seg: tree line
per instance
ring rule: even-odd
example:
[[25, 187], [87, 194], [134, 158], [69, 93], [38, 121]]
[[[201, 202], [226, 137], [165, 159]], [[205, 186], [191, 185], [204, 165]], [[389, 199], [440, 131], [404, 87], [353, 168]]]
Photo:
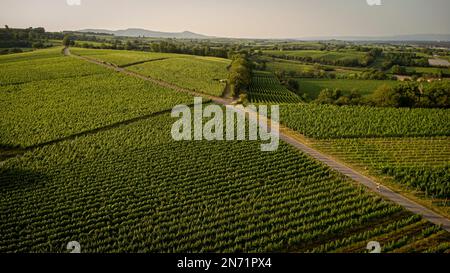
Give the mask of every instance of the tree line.
[[40, 27], [36, 28], [30, 28], [22, 29], [10, 28], [6, 24], [4, 28], [0, 28], [0, 46], [2, 54], [11, 53], [17, 53], [22, 52], [22, 48], [43, 48], [52, 46], [53, 45], [48, 41], [54, 37], [46, 32], [44, 28]]
[[236, 48], [227, 44], [219, 44], [208, 41], [178, 41], [174, 39], [170, 39], [159, 41], [149, 41], [142, 39], [115, 38], [111, 40], [95, 41], [101, 44], [95, 44], [84, 41], [83, 42], [79, 42], [75, 45], [85, 48], [105, 49], [124, 50], [132, 50], [152, 52], [186, 54], [190, 55], [205, 56], [224, 58], [231, 58], [236, 51]]
[[242, 49], [242, 45], [226, 42], [222, 42], [206, 40], [184, 40], [172, 39], [148, 40], [143, 37], [134, 39], [127, 37], [119, 37], [109, 34], [83, 33], [68, 31], [70, 32], [46, 32], [43, 27], [22, 29], [12, 28], [5, 26], [5, 28], [0, 28], [0, 48], [4, 48], [4, 53], [17, 52], [21, 52], [21, 48], [42, 48], [54, 46], [49, 40], [63, 40], [63, 45], [77, 46], [85, 48], [147, 51], [151, 52], [172, 53], [225, 58], [231, 59], [235, 53], [245, 53]]
[[325, 89], [321, 91], [318, 97], [314, 102], [320, 104], [332, 104], [341, 106], [346, 105], [362, 105], [382, 107], [389, 107], [426, 108], [450, 108], [450, 81], [435, 81], [430, 83], [406, 82], [394, 86], [382, 85], [376, 89], [372, 95], [364, 97], [356, 90], [354, 90], [348, 94], [344, 94], [340, 89]]
[[409, 66], [428, 67], [429, 65], [428, 58], [419, 56], [415, 53], [403, 52], [401, 53], [387, 53], [383, 54], [384, 60], [382, 64], [383, 69], [387, 70], [396, 65], [399, 66]]
[[228, 80], [229, 88], [231, 88], [232, 94], [234, 98], [240, 97], [240, 101], [243, 102], [246, 100], [246, 92], [250, 85], [252, 78], [252, 65], [245, 55], [241, 54], [237, 54], [232, 57], [232, 62], [228, 68], [229, 72]]

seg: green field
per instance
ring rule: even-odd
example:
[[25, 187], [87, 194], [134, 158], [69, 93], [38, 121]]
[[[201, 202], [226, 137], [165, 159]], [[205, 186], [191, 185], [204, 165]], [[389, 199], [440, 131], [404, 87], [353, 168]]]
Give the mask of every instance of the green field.
[[[19, 54], [17, 60], [11, 61], [10, 56], [0, 56], [0, 86], [15, 85], [36, 81], [40, 81], [65, 78], [71, 78], [80, 77], [97, 74], [102, 74], [108, 72], [108, 71], [100, 67], [77, 59], [65, 57], [60, 53], [61, 49], [52, 49], [49, 55], [41, 54], [38, 50], [36, 54], [41, 57], [33, 56], [30, 60], [24, 59], [21, 55], [26, 53]], [[24, 67], [26, 67], [26, 72], [24, 71]], [[13, 87], [17, 89], [21, 87]]]
[[344, 94], [348, 94], [354, 90], [362, 95], [369, 95], [373, 93], [377, 88], [383, 85], [394, 86], [399, 83], [397, 81], [385, 80], [359, 80], [337, 79], [310, 79], [304, 78], [298, 80], [300, 88], [300, 92], [307, 94], [310, 99], [316, 99], [321, 91], [325, 89], [329, 89], [332, 90], [337, 89], [341, 90]]
[[75, 41], [75, 47], [81, 47], [85, 44], [95, 47], [110, 46], [112, 46], [112, 44], [110, 43], [97, 42], [91, 41]]
[[[380, 241], [384, 252], [450, 252], [450, 234], [439, 227], [380, 197], [354, 181], [282, 142], [276, 152], [264, 152], [260, 150], [261, 141], [174, 141], [171, 135], [172, 124], [177, 120], [168, 113], [176, 104], [193, 104], [194, 97], [74, 57], [61, 55], [61, 48], [0, 57], [0, 161], [0, 252], [67, 252], [67, 242], [78, 241], [85, 253], [106, 253], [291, 252], [365, 252], [368, 241]], [[450, 132], [450, 110], [343, 107], [297, 103], [298, 97], [282, 86], [272, 73], [257, 72], [249, 96], [259, 102], [296, 102], [280, 106], [282, 123], [306, 135], [320, 139], [383, 136], [448, 136]], [[128, 66], [127, 69], [186, 88], [217, 95], [221, 94], [224, 86], [218, 80], [227, 78], [228, 59], [175, 55], [170, 58]], [[77, 53], [121, 66], [157, 57], [150, 53], [82, 50]], [[428, 166], [435, 158], [437, 167], [445, 167], [448, 138], [442, 138], [427, 158], [419, 162], [413, 161], [420, 148], [406, 154], [401, 161], [411, 165], [391, 165], [395, 167]], [[374, 155], [374, 160], [385, 158], [394, 159], [402, 147], [425, 147], [430, 144], [426, 142], [394, 145], [390, 153]], [[2, 152], [16, 146], [24, 146], [15, 157], [2, 157]], [[429, 190], [430, 194], [441, 194], [439, 185], [419, 185], [420, 189]], [[401, 176], [404, 172], [381, 169], [391, 175]], [[370, 160], [363, 148], [354, 153], [358, 159], [361, 153]], [[412, 174], [406, 177], [425, 177], [426, 173]]]
[[311, 74], [311, 78], [313, 76], [322, 76], [317, 74], [317, 70], [323, 70], [323, 74], [332, 71], [335, 75], [340, 75], [357, 74], [362, 70], [355, 68], [346, 68], [331, 66], [324, 65], [318, 66], [310, 64], [301, 63], [296, 61], [283, 60], [281, 61], [268, 61], [266, 65], [268, 71], [274, 72], [278, 72], [283, 71], [288, 73], [293, 72], [299, 75]]
[[304, 105], [281, 105], [281, 122], [287, 126], [307, 136], [313, 147], [363, 172], [367, 172], [381, 181], [399, 186], [424, 204], [446, 215], [450, 214], [450, 204], [446, 201], [450, 196], [450, 187], [448, 174], [450, 166], [450, 147], [449, 143], [450, 113], [448, 109], [405, 109], [365, 107], [359, 106], [342, 107], [327, 105], [302, 104]]
[[296, 58], [309, 58], [311, 62], [323, 62], [325, 63], [339, 61], [345, 62], [346, 61], [364, 63], [365, 54], [364, 52], [350, 51], [331, 51], [309, 50], [298, 50], [288, 51], [272, 50], [264, 51], [264, 54], [271, 56], [279, 57], [284, 56]]
[[61, 52], [63, 48], [61, 47], [56, 47], [54, 48], [44, 49], [33, 51], [28, 52], [11, 54], [0, 56], [0, 64], [13, 63], [13, 62], [30, 61], [40, 59], [45, 59], [50, 58], [61, 57]]
[[406, 70], [411, 73], [429, 74], [437, 74], [441, 71], [443, 75], [447, 77], [450, 77], [450, 69], [448, 68], [429, 67], [407, 67]]
[[95, 59], [120, 66], [125, 66], [139, 62], [145, 61], [156, 60], [164, 58], [178, 57], [183, 56], [190, 57], [187, 55], [183, 55], [164, 53], [145, 52], [137, 51], [116, 50], [100, 49], [71, 48], [71, 53], [77, 55], [91, 58]]
[[[84, 61], [69, 57], [64, 57], [59, 53], [58, 57], [43, 58], [26, 61], [21, 58], [21, 54], [17, 55], [20, 61], [9, 62], [0, 64], [2, 68], [0, 75], [2, 82], [0, 89], [0, 144], [14, 146], [28, 146], [50, 141], [87, 130], [92, 130], [96, 128], [169, 109], [176, 104], [192, 102], [188, 95], [176, 93], [171, 90], [156, 86], [142, 80], [117, 74], [107, 69]], [[33, 61], [32, 66], [25, 70], [19, 67], [31, 65]], [[43, 52], [36, 51], [37, 56]], [[3, 58], [11, 56], [2, 56], [0, 62]]]
[[[125, 126], [41, 148], [5, 162], [0, 170], [1, 197], [0, 204], [1, 252], [63, 252], [68, 241], [77, 240], [82, 244], [84, 252], [239, 252], [332, 251], [344, 247], [353, 247], [352, 252], [364, 252], [368, 241], [382, 239], [387, 234], [402, 234], [402, 241], [396, 235], [383, 240], [385, 251], [392, 251], [422, 242], [422, 251], [445, 251], [449, 248], [446, 244], [449, 234], [360, 188], [306, 156], [283, 144], [276, 153], [260, 152], [258, 142], [174, 142], [170, 136], [171, 119], [167, 114]], [[227, 162], [223, 158], [234, 158]]]
[[[289, 44], [291, 46], [295, 46], [296, 48], [300, 48], [303, 50], [319, 50], [325, 46], [322, 43], [313, 41], [297, 41]], [[273, 47], [278, 45], [275, 43], [270, 46], [266, 45], [266, 47]], [[265, 45], [263, 42], [262, 45]]]
[[446, 136], [450, 135], [450, 109], [431, 109], [383, 108], [360, 106], [341, 106], [307, 104], [291, 105], [287, 104], [280, 107], [281, 122], [290, 128], [294, 129], [307, 136], [320, 139], [335, 138], [378, 137], [433, 136]]
[[179, 86], [200, 92], [213, 95], [220, 96], [223, 94], [225, 87], [225, 83], [221, 83], [220, 80], [226, 80], [228, 76], [227, 66], [231, 63], [229, 60], [217, 58], [205, 57], [191, 57], [172, 58], [159, 61], [145, 63], [128, 67], [129, 70], [157, 79], [172, 83]]
[[296, 103], [301, 102], [300, 97], [295, 94], [282, 85], [279, 81], [272, 73], [264, 72], [254, 72], [252, 82], [247, 92], [249, 101], [253, 103]]
[[140, 73], [155, 79], [162, 80], [189, 89], [208, 94], [219, 96], [223, 94], [225, 87], [225, 83], [221, 83], [220, 80], [226, 80], [228, 75], [227, 67], [231, 62], [226, 59], [176, 54], [145, 52], [113, 50], [80, 49], [71, 50], [74, 54], [112, 63], [118, 66], [127, 67], [128, 70]]
[[267, 70], [274, 72], [277, 71], [284, 71], [288, 72], [291, 71], [299, 73], [303, 73], [314, 70], [314, 65], [308, 64], [304, 64], [299, 62], [289, 61], [283, 61], [285, 62], [279, 61], [270, 61], [268, 62], [267, 63]]
[[316, 141], [314, 145], [317, 148], [352, 165], [362, 169], [369, 167], [373, 174], [381, 176], [385, 175], [389, 175], [397, 179], [393, 181], [396, 181], [408, 186], [411, 190], [422, 192], [428, 197], [435, 198], [450, 198], [450, 168], [450, 137], [436, 137], [434, 138], [398, 138], [348, 139], [326, 140]]

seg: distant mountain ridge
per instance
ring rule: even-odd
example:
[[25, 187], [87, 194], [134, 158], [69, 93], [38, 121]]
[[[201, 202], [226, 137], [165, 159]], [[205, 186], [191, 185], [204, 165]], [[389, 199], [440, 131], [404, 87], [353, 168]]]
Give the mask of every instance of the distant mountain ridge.
[[190, 39], [203, 39], [214, 38], [212, 37], [195, 33], [189, 31], [179, 32], [162, 32], [143, 29], [137, 28], [127, 28], [129, 29], [119, 30], [95, 29], [87, 29], [79, 30], [79, 32], [83, 32], [85, 33], [89, 32], [94, 33], [100, 33], [111, 34], [116, 36], [135, 37], [163, 38], [167, 38]]
[[[450, 34], [417, 34], [415, 35], [404, 35], [382, 36], [325, 36], [309, 37], [295, 38], [297, 39], [287, 38], [286, 40], [322, 41], [332, 40], [353, 41], [433, 41], [450, 42]], [[164, 38], [193, 39], [203, 39], [218, 38], [215, 36], [209, 36], [188, 31], [180, 32], [164, 32], [149, 30], [138, 28], [129, 28], [122, 30], [94, 29], [85, 29], [77, 31], [85, 33], [89, 32], [94, 33], [103, 33], [117, 36], [134, 37]]]
[[446, 41], [450, 41], [450, 34], [417, 34], [415, 35], [404, 35], [382, 36], [345, 36], [313, 37], [308, 37], [300, 38], [297, 40], [332, 40], [355, 41]]

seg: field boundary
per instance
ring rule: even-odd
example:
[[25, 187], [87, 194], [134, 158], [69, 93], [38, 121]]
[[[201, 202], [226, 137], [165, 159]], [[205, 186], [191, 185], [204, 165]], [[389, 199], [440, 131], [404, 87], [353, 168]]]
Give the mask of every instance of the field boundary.
[[[69, 140], [73, 140], [77, 138], [91, 135], [106, 131], [148, 119], [162, 115], [171, 113], [173, 109], [168, 109], [157, 112], [143, 115], [110, 124], [100, 127], [83, 131], [59, 138], [37, 144], [25, 147], [15, 146], [0, 146], [0, 167], [3, 162], [11, 158], [16, 157], [20, 157], [25, 153], [36, 149], [55, 144]], [[196, 104], [192, 103], [186, 106], [192, 107]]]
[[[297, 132], [293, 132], [284, 126], [279, 125], [280, 131], [280, 139], [304, 153], [321, 162], [339, 173], [344, 175], [365, 186], [372, 191], [389, 200], [401, 206], [409, 211], [420, 215], [425, 219], [435, 224], [439, 225], [445, 230], [450, 232], [450, 220], [447, 218], [423, 206], [384, 186], [379, 185], [373, 180], [353, 169], [329, 157], [299, 140], [303, 138]], [[229, 106], [233, 100], [218, 97], [194, 91], [163, 81], [154, 79], [135, 72], [128, 71], [122, 68], [93, 59], [71, 54], [69, 48], [64, 48], [64, 54], [68, 56], [74, 56], [85, 60], [114, 70], [127, 75], [136, 77], [173, 90], [190, 94], [196, 96], [207, 98], [214, 102], [225, 106]], [[256, 113], [252, 113], [258, 116], [260, 122], [265, 120], [274, 123], [271, 120]]]
[[151, 62], [160, 61], [170, 59], [169, 57], [166, 57], [162, 58], [152, 59], [141, 61], [135, 62], [127, 64], [121, 65], [120, 65], [117, 67], [124, 68], [132, 66], [146, 63]]

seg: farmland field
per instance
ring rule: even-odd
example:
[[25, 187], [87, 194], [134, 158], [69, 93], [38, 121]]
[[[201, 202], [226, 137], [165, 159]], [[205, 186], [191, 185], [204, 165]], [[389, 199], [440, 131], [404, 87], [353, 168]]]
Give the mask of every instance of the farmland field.
[[319, 94], [322, 90], [327, 89], [332, 90], [337, 89], [341, 90], [344, 94], [348, 94], [352, 91], [356, 91], [358, 93], [362, 95], [369, 95], [373, 93], [377, 88], [383, 85], [394, 86], [399, 83], [397, 81], [383, 80], [358, 80], [336, 79], [310, 79], [304, 78], [302, 79], [298, 79], [300, 92], [307, 94], [309, 98], [316, 99]]
[[425, 74], [436, 74], [440, 72], [445, 76], [450, 76], [450, 69], [448, 68], [430, 67], [407, 67], [406, 69], [407, 71], [412, 73], [413, 72]]
[[173, 84], [199, 92], [219, 96], [223, 94], [226, 83], [219, 81], [227, 79], [228, 74], [227, 67], [231, 62], [225, 59], [208, 57], [202, 57], [178, 54], [128, 51], [111, 50], [76, 49], [71, 51], [77, 55], [99, 60], [117, 65], [127, 69], [153, 78], [158, 80], [162, 80]]
[[10, 63], [12, 62], [31, 61], [37, 59], [43, 59], [50, 58], [61, 57], [61, 53], [62, 47], [58, 47], [56, 48], [44, 49], [40, 50], [21, 53], [13, 54], [6, 55], [0, 56], [0, 64]]
[[272, 50], [268, 51], [264, 51], [264, 54], [271, 56], [278, 56], [278, 57], [282, 56], [306, 58], [310, 58], [312, 62], [321, 62], [342, 61], [352, 61], [361, 63], [364, 62], [365, 53], [361, 52], [347, 52], [331, 51], [309, 50], [282, 51], [276, 50]]
[[76, 55], [87, 57], [114, 64], [118, 66], [124, 66], [138, 62], [146, 61], [164, 58], [168, 58], [176, 56], [180, 57], [180, 55], [174, 54], [163, 53], [143, 52], [135, 51], [113, 50], [87, 49], [79, 48], [72, 48], [71, 52]]
[[431, 66], [446, 67], [450, 67], [450, 62], [445, 59], [439, 58], [431, 58], [429, 59], [429, 63]]
[[314, 65], [309, 64], [305, 64], [298, 62], [292, 62], [285, 61], [287, 62], [275, 61], [271, 61], [267, 63], [267, 69], [274, 72], [277, 71], [292, 71], [300, 73], [303, 73], [311, 70], [314, 69]]
[[396, 138], [352, 139], [324, 140], [315, 142], [314, 146], [334, 156], [339, 158], [352, 165], [361, 168], [370, 167], [373, 172], [379, 175], [388, 175], [392, 176], [412, 189], [424, 192], [428, 197], [441, 198], [450, 198], [450, 179], [449, 175], [450, 159], [450, 137], [436, 137], [434, 138]]
[[[0, 165], [0, 252], [65, 252], [67, 242], [77, 240], [83, 245], [83, 252], [339, 252], [366, 252], [367, 241], [383, 242], [383, 252], [450, 252], [450, 234], [439, 227], [382, 198], [285, 143], [275, 152], [260, 152], [260, 141], [174, 141], [171, 136], [171, 126], [174, 121], [167, 112], [176, 104], [192, 104], [193, 97], [69, 56], [63, 57], [59, 49], [32, 52], [29, 60], [18, 55], [16, 60], [10, 56], [0, 59], [2, 85], [0, 89], [0, 147], [27, 147], [20, 156], [3, 160]], [[448, 110], [371, 108], [367, 107], [337, 107], [301, 103], [298, 96], [284, 87], [271, 72], [255, 72], [248, 94], [251, 102], [281, 103], [281, 122], [309, 137], [314, 137], [318, 148], [356, 162], [374, 145], [380, 145], [380, 152], [361, 161], [363, 167], [375, 160], [373, 172], [381, 171], [407, 185], [441, 198], [447, 195], [445, 183], [414, 184], [400, 177], [423, 179], [432, 173], [445, 178], [448, 137], [439, 137], [428, 157], [416, 163], [417, 149], [403, 157], [403, 164], [382, 165], [395, 159], [399, 151], [410, 144], [405, 141], [387, 150], [381, 143], [358, 144], [344, 143], [348, 150], [340, 153], [343, 138], [409, 136], [448, 136], [450, 125]], [[224, 85], [218, 81], [227, 78], [228, 59], [175, 55], [162, 59], [148, 53], [82, 50], [78, 54], [124, 66], [129, 70], [187, 88], [215, 95], [222, 95]], [[425, 147], [431, 144], [425, 141], [413, 143], [414, 147]], [[137, 64], [150, 56], [159, 60]], [[25, 64], [33, 68], [29, 70], [19, 70]], [[423, 168], [417, 173], [410, 172], [414, 168]]]
[[357, 74], [361, 71], [361, 69], [355, 68], [347, 68], [331, 66], [326, 65], [322, 65], [318, 67], [316, 65], [301, 63], [301, 62], [285, 60], [278, 61], [272, 61], [272, 60], [266, 63], [267, 70], [274, 72], [278, 71], [293, 72], [301, 75], [303, 74], [312, 73], [318, 69], [326, 68], [326, 70], [333, 71], [336, 75], [340, 75]]
[[203, 93], [219, 96], [224, 92], [225, 87], [225, 83], [221, 83], [220, 80], [226, 80], [228, 75], [227, 68], [230, 62], [227, 60], [218, 58], [196, 57], [182, 58], [171, 58], [164, 60], [153, 62], [149, 62], [142, 64], [130, 66], [127, 69], [150, 77], [168, 82]]
[[302, 101], [296, 94], [292, 92], [282, 85], [279, 81], [273, 74], [265, 72], [254, 72], [253, 79], [251, 84], [247, 93], [249, 98], [250, 102], [257, 103], [297, 103]]
[[83, 45], [88, 45], [95, 48], [98, 47], [112, 46], [112, 44], [108, 43], [101, 42], [87, 41], [76, 41], [75, 43], [75, 47], [83, 47]]
[[446, 215], [450, 215], [450, 204], [447, 200], [450, 196], [449, 174], [450, 160], [450, 130], [450, 114], [448, 109], [406, 109], [363, 107], [342, 107], [326, 105], [298, 104], [300, 105], [284, 105], [280, 108], [281, 112], [281, 122], [287, 126], [294, 129], [308, 137], [308, 142], [317, 149], [363, 172], [367, 172], [379, 180], [403, 191], [424, 204]]
[[[68, 241], [76, 239], [82, 244], [85, 252], [182, 252], [335, 251], [345, 247], [352, 248], [352, 252], [364, 252], [368, 240], [382, 240], [388, 253], [423, 242], [421, 251], [448, 251], [448, 233], [359, 187], [285, 144], [275, 153], [260, 152], [258, 142], [174, 142], [170, 136], [171, 118], [166, 114], [125, 126], [41, 148], [5, 162], [0, 171], [0, 213], [2, 236], [0, 243], [0, 252], [61, 252]], [[402, 233], [401, 237], [385, 235]], [[234, 158], [226, 162], [222, 158]]]
[[450, 109], [433, 109], [383, 108], [359, 106], [352, 107], [348, 106], [343, 107], [328, 105], [303, 104], [293, 105], [287, 104], [280, 108], [281, 122], [290, 128], [294, 129], [307, 136], [320, 139], [335, 138], [378, 137], [432, 136], [446, 136], [450, 135]]
[[[26, 265], [38, 272], [39, 263], [25, 261], [36, 255], [46, 268], [65, 257], [98, 256], [93, 261], [103, 268], [118, 268], [121, 256], [139, 254], [146, 261], [125, 264], [129, 272], [133, 266], [183, 272], [287, 272], [331, 266], [332, 271], [390, 269], [382, 259], [398, 259], [402, 267], [420, 265], [446, 269], [450, 252], [450, 65], [450, 16], [450, 1], [410, 1], [409, 5], [366, 2], [348, 4], [337, 1], [108, 1], [3, 1], [0, 13], [3, 22], [0, 31], [0, 253], [22, 256], [20, 263], [6, 257], [15, 271]], [[414, 254], [412, 263], [406, 259], [390, 253]], [[60, 271], [76, 266], [83, 271], [81, 263], [67, 263]], [[358, 268], [356, 260], [365, 265]]]
[[29, 146], [68, 136], [82, 131], [89, 130], [145, 115], [169, 109], [177, 104], [191, 102], [190, 96], [172, 91], [149, 83], [142, 80], [119, 75], [107, 69], [78, 59], [67, 57], [53, 57], [34, 60], [33, 68], [25, 71], [19, 69], [21, 65], [29, 65], [29, 61], [13, 61], [2, 64], [3, 68], [0, 73], [0, 77], [7, 85], [0, 86], [0, 141], [1, 145], [18, 146]]
[[[34, 56], [29, 60], [23, 59], [18, 56], [18, 60], [12, 60], [10, 56], [0, 56], [0, 86], [21, 84], [29, 82], [66, 78], [72, 78], [105, 73], [108, 71], [95, 65], [87, 63], [83, 61], [72, 58], [67, 58], [61, 55], [59, 48], [50, 52], [56, 54], [42, 55], [36, 53], [39, 57]], [[25, 73], [24, 67], [28, 67]]]

